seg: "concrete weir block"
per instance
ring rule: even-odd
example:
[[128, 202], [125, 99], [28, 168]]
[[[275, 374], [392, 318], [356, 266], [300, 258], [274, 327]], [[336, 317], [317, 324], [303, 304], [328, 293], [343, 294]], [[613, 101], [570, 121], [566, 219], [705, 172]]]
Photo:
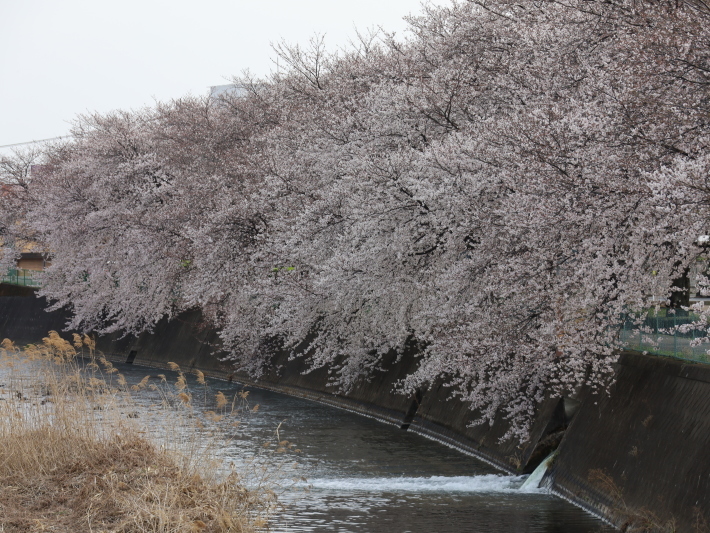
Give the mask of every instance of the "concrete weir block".
[[640, 525], [660, 530], [698, 532], [705, 531], [710, 521], [710, 366], [693, 364], [636, 353], [625, 353], [620, 357], [616, 381], [608, 394], [587, 397], [562, 440], [557, 457], [544, 482], [555, 493], [610, 521], [622, 529]]

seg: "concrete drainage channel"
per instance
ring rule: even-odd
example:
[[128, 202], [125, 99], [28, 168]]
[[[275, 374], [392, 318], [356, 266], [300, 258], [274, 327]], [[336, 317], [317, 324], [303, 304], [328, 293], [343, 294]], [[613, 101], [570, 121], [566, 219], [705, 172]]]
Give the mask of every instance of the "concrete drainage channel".
[[[457, 448], [510, 473], [530, 473], [557, 444], [558, 453], [543, 480], [553, 493], [623, 528], [643, 519], [660, 525], [675, 522], [676, 531], [704, 531], [695, 526], [710, 523], [710, 456], [707, 452], [710, 435], [710, 367], [635, 353], [623, 353], [618, 365], [617, 378], [609, 393], [544, 400], [538, 407], [529, 442], [521, 444], [499, 441], [509, 426], [501, 416], [493, 425], [470, 426], [476, 416], [460, 401], [449, 398], [449, 390], [439, 382], [412, 398], [390, 393], [396, 382], [413, 369], [416, 357], [389, 361], [388, 369], [345, 397], [334, 394], [327, 388], [327, 371], [304, 374], [305, 364], [302, 360], [289, 361], [286, 354], [276, 358], [273, 370], [257, 382], [235, 372], [213, 354], [219, 339], [216, 331], [199, 327], [203, 320], [197, 312], [186, 312], [173, 320], [160, 322], [153, 333], [134, 338], [121, 338], [117, 335], [99, 338], [96, 346], [113, 360], [137, 365], [165, 368], [171, 360], [186, 369], [195, 368], [212, 377], [298, 396], [381, 420]], [[30, 289], [0, 286], [0, 338], [9, 337], [21, 345], [41, 339], [50, 330], [61, 331], [68, 317], [60, 311], [45, 313], [46, 302]]]

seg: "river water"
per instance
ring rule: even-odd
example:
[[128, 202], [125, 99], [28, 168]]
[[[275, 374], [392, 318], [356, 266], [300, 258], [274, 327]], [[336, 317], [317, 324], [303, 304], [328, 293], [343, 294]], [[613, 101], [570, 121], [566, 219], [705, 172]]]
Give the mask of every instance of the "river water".
[[[243, 386], [208, 379], [206, 387], [188, 378], [194, 406], [205, 411], [216, 410], [213, 399], [219, 390], [230, 400], [236, 397], [242, 410], [238, 425], [223, 425], [219, 449], [225, 459], [239, 465], [260, 463], [276, 471], [266, 473], [270, 480], [285, 487], [280, 497], [283, 507], [269, 526], [273, 532], [436, 533], [604, 533], [615, 531], [576, 507], [539, 489], [524, 491], [520, 489], [525, 477], [504, 476], [485, 463], [419, 435], [339, 409], [269, 391], [250, 388], [246, 399], [235, 396]], [[175, 373], [129, 365], [116, 365], [131, 386], [147, 375], [166, 374], [169, 382], [175, 379]]]
[[[226, 430], [222, 453], [226, 459], [242, 465], [255, 458], [267, 458], [266, 463], [282, 465], [273, 478], [286, 486], [280, 497], [285, 509], [276, 515], [271, 525], [272, 532], [462, 533], [606, 533], [614, 530], [576, 507], [539, 489], [520, 490], [525, 477], [503, 475], [481, 461], [411, 432], [339, 409], [265, 390], [249, 389], [248, 397], [239, 400], [244, 408], [238, 427]], [[214, 410], [211, 400], [219, 390], [230, 400], [242, 389], [242, 385], [208, 380], [207, 389], [188, 378], [197, 407], [201, 396], [207, 399], [203, 410]], [[163, 372], [129, 365], [116, 365], [130, 383], [138, 383], [145, 375]], [[278, 454], [278, 442], [287, 442]]]

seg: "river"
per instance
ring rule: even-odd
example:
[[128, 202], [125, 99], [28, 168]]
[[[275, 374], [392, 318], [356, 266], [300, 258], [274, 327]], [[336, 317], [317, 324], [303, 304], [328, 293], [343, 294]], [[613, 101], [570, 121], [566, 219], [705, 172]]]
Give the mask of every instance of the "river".
[[[268, 476], [284, 488], [280, 498], [284, 506], [270, 525], [272, 532], [435, 533], [606, 533], [614, 530], [578, 508], [539, 489], [520, 490], [524, 478], [504, 475], [477, 459], [416, 434], [352, 413], [309, 401], [255, 388], [249, 388], [248, 396], [238, 401], [244, 409], [237, 426], [224, 425], [220, 453], [226, 460], [242, 466], [256, 459], [276, 470]], [[195, 407], [204, 411], [215, 410], [213, 398], [220, 391], [231, 400], [242, 389], [242, 385], [211, 380], [204, 386], [196, 383], [192, 375], [188, 380]], [[175, 379], [175, 373], [118, 363], [118, 368], [131, 386], [147, 375], [166, 374], [169, 382]], [[155, 400], [143, 398], [146, 406]]]

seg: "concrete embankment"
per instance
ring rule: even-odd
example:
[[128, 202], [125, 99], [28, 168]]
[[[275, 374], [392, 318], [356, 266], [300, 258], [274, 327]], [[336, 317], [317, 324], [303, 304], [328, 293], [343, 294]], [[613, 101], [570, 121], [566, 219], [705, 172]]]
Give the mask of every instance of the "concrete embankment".
[[[532, 471], [549, 450], [552, 434], [557, 435], [567, 422], [560, 416], [559, 399], [545, 401], [540, 406], [531, 439], [521, 447], [512, 441], [499, 442], [509, 426], [502, 417], [492, 425], [468, 426], [477, 417], [466, 404], [450, 396], [450, 391], [440, 383], [428, 390], [409, 396], [394, 392], [397, 383], [416, 368], [418, 361], [413, 353], [406, 353], [401, 359], [391, 355], [382, 362], [382, 370], [360, 382], [344, 395], [329, 385], [328, 369], [323, 368], [308, 372], [305, 358], [289, 358], [288, 353], [278, 353], [272, 360], [269, 369], [257, 379], [235, 371], [229, 363], [221, 360], [224, 355], [219, 350], [220, 342], [216, 331], [205, 324], [199, 311], [188, 311], [173, 319], [159, 322], [152, 333], [145, 333], [136, 337], [113, 334], [97, 338], [97, 349], [112, 359], [167, 369], [167, 362], [174, 362], [185, 370], [198, 369], [213, 377], [232, 380], [309, 399], [359, 413], [422, 434], [476, 456], [510, 473], [526, 473]], [[0, 337], [10, 338], [21, 344], [39, 341], [50, 330], [61, 331], [67, 323], [68, 314], [61, 311], [45, 313], [46, 302], [30, 289], [0, 285]]]
[[[258, 379], [234, 371], [228, 362], [221, 361], [217, 331], [204, 324], [200, 312], [192, 311], [158, 324], [153, 332], [134, 337], [100, 336], [96, 347], [112, 359], [166, 369], [168, 361], [177, 363], [184, 370], [199, 369], [211, 376], [287, 393], [363, 414], [424, 435], [457, 448], [512, 473], [529, 473], [549, 452], [559, 445], [559, 452], [544, 481], [553, 492], [622, 527], [633, 520], [661, 527], [675, 521], [677, 531], [704, 531], [702, 523], [710, 518], [710, 413], [710, 367], [692, 365], [639, 354], [624, 354], [619, 363], [617, 381], [609, 395], [544, 400], [538, 407], [529, 441], [520, 446], [515, 442], [499, 440], [509, 428], [503, 416], [490, 424], [470, 425], [477, 415], [464, 403], [450, 396], [450, 392], [441, 382], [410, 397], [392, 392], [397, 382], [416, 368], [418, 361], [415, 354], [386, 358], [382, 371], [342, 395], [330, 387], [326, 368], [307, 373], [304, 358], [291, 359], [284, 353], [275, 356], [268, 371]], [[35, 297], [32, 290], [0, 285], [0, 338], [10, 338], [21, 344], [38, 341], [50, 330], [63, 330], [68, 316], [62, 311], [45, 313], [46, 301]]]
[[591, 396], [584, 401], [564, 437], [546, 482], [553, 492], [609, 520], [622, 529], [630, 523], [646, 523], [650, 530], [681, 532], [701, 532], [710, 530], [710, 403], [710, 366], [684, 363], [679, 361], [634, 353], [624, 353], [619, 360], [616, 381], [609, 394]]

